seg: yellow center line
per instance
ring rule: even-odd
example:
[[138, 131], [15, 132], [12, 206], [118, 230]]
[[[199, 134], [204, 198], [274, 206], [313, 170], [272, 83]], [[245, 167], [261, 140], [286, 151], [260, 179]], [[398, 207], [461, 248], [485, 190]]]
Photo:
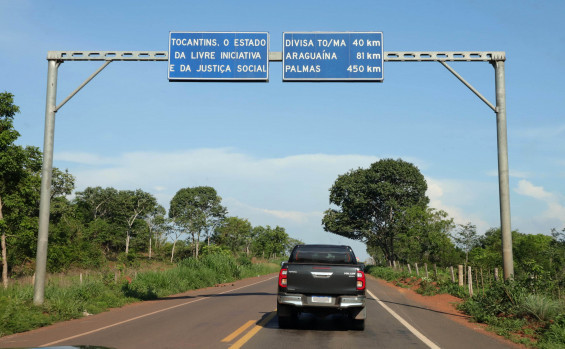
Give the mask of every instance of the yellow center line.
[[270, 314], [258, 323], [258, 324], [242, 337], [235, 343], [231, 346], [230, 345], [229, 349], [238, 349], [253, 337], [262, 328], [276, 315], [276, 312], [271, 312]]
[[230, 342], [235, 338], [238, 336], [249, 327], [255, 323], [257, 321], [253, 320], [249, 320], [249, 321], [239, 328], [223, 339], [222, 338], [221, 342]]

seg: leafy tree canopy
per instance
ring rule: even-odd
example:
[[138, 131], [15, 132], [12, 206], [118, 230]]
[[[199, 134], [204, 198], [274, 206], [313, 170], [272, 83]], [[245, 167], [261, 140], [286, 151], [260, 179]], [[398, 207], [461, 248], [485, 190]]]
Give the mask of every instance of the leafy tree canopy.
[[325, 212], [322, 223], [326, 231], [349, 238], [362, 241], [381, 248], [387, 259], [392, 261], [395, 257], [394, 243], [397, 232], [397, 225], [410, 207], [417, 206], [426, 208], [429, 200], [425, 194], [427, 187], [425, 179], [416, 166], [402, 160], [384, 159], [372, 164], [368, 169], [361, 169], [353, 170], [346, 174], [340, 175], [330, 190], [330, 204], [336, 205], [339, 209], [330, 209]]

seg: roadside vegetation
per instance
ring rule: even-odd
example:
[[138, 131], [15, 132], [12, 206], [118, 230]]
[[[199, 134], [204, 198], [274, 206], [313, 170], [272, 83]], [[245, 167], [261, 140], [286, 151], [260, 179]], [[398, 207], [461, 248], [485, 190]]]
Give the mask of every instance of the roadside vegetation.
[[[449, 293], [464, 300], [459, 308], [478, 322], [486, 323], [496, 333], [532, 347], [547, 348], [565, 348], [565, 229], [533, 235], [512, 231], [512, 238], [515, 275], [511, 281], [496, 280], [496, 268], [502, 276], [501, 233], [499, 228], [492, 228], [480, 235], [473, 223], [456, 224], [447, 213], [429, 206], [429, 200], [426, 195], [427, 185], [425, 179], [416, 166], [400, 159], [381, 159], [365, 169], [360, 168], [338, 176], [330, 190], [330, 202], [334, 207], [326, 211], [323, 220], [323, 225], [326, 231], [366, 243], [368, 251], [372, 258], [368, 267], [369, 274], [394, 282], [397, 286], [413, 288], [423, 295], [432, 295], [438, 293]], [[462, 265], [462, 286], [452, 278], [450, 267], [454, 267], [456, 274]], [[471, 296], [470, 285], [475, 285]]]
[[41, 306], [33, 306], [33, 284], [12, 284], [6, 289], [0, 289], [0, 337], [48, 325], [57, 322], [95, 314], [133, 302], [156, 299], [191, 290], [232, 282], [239, 279], [277, 272], [280, 266], [277, 261], [258, 263], [253, 263], [245, 257], [236, 258], [229, 254], [216, 253], [203, 255], [198, 259], [190, 257], [165, 270], [139, 271], [132, 269], [125, 269], [119, 274], [109, 269], [99, 272], [83, 273], [82, 278], [78, 275], [63, 275], [49, 279], [45, 292], [45, 303]]
[[159, 204], [152, 194], [138, 188], [119, 190], [111, 187], [91, 186], [75, 192], [75, 177], [67, 170], [53, 168], [47, 268], [49, 272], [44, 305], [33, 306], [33, 283], [37, 242], [42, 154], [37, 147], [17, 145], [19, 133], [14, 127], [13, 120], [20, 111], [11, 93], [3, 92], [0, 96], [0, 238], [2, 274], [2, 286], [0, 290], [0, 336], [23, 331], [60, 321], [97, 313], [132, 302], [158, 298], [185, 291], [278, 271], [281, 257], [300, 241], [289, 236], [283, 226], [254, 226], [245, 218], [231, 216], [214, 187], [202, 186], [180, 188], [170, 202], [168, 209]]

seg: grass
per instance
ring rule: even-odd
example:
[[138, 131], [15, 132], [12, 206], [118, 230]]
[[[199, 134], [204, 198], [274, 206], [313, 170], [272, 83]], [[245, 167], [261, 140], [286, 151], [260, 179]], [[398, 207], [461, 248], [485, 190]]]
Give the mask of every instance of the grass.
[[89, 275], [81, 284], [77, 276], [49, 280], [45, 290], [45, 303], [41, 306], [33, 306], [33, 286], [16, 284], [0, 290], [0, 337], [48, 325], [60, 321], [82, 317], [86, 313], [95, 314], [136, 301], [154, 299], [191, 290], [215, 285], [253, 276], [268, 274], [279, 271], [279, 265], [274, 263], [253, 263], [225, 255], [207, 255], [197, 260], [191, 258], [168, 270], [139, 272], [133, 277], [125, 277], [116, 281], [114, 272], [108, 271]]

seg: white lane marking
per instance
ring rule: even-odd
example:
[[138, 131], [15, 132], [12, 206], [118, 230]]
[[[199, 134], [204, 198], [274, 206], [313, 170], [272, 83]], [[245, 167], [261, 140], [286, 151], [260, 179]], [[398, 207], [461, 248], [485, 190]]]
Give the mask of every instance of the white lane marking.
[[380, 299], [367, 289], [367, 293], [374, 299], [386, 310], [394, 317], [411, 332], [419, 339], [430, 348], [435, 349], [440, 349], [440, 347], [434, 343], [415, 328], [380, 300]]
[[[203, 300], [209, 299], [212, 297], [202, 297], [194, 300], [149, 313], [145, 314], [106, 326], [93, 330], [68, 337], [55, 341], [38, 346], [43, 347], [51, 346], [58, 343], [94, 333], [129, 322], [146, 317], [159, 313], [183, 306]], [[244, 286], [235, 289], [222, 292], [217, 294], [219, 295], [231, 292], [248, 287], [277, 278], [279, 276], [275, 276], [264, 280]]]

